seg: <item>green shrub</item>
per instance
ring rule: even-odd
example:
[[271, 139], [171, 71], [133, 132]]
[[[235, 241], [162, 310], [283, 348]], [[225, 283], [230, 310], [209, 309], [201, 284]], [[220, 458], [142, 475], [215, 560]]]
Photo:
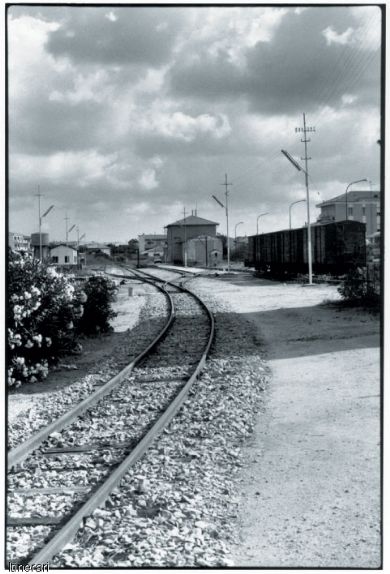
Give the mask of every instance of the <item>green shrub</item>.
[[110, 304], [115, 300], [116, 288], [115, 283], [105, 277], [99, 276], [95, 276], [88, 279], [84, 286], [84, 289], [87, 299], [84, 305], [84, 311], [82, 316], [79, 321], [78, 328], [79, 331], [86, 334], [92, 334], [111, 331], [109, 320], [117, 315], [112, 309]]
[[350, 271], [346, 276], [344, 280], [338, 289], [338, 291], [346, 302], [353, 304], [367, 305], [370, 306], [379, 304], [379, 296], [375, 291], [367, 280], [366, 270], [359, 267]]

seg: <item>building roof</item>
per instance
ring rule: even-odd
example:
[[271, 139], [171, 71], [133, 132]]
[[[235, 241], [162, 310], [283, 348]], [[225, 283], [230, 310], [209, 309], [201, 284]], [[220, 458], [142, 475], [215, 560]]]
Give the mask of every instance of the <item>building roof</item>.
[[[347, 197], [348, 203], [358, 202], [363, 201], [367, 201], [380, 200], [380, 191], [352, 191], [347, 193]], [[342, 194], [316, 205], [316, 207], [320, 207], [331, 204], [340, 202], [345, 204], [346, 198], [346, 194], [344, 193]]]
[[166, 234], [141, 234], [137, 237], [142, 237], [146, 239], [162, 240], [166, 240], [167, 238]]
[[68, 245], [61, 243], [50, 247], [50, 251], [51, 250], [55, 249], [59, 247], [65, 247], [72, 250], [77, 252], [77, 249], [71, 246], [72, 245]]
[[219, 223], [202, 218], [197, 216], [191, 215], [189, 216], [188, 216], [184, 219], [179, 220], [173, 223], [167, 225], [166, 227], [176, 226], [180, 226], [187, 225], [185, 226], [215, 225], [219, 225]]

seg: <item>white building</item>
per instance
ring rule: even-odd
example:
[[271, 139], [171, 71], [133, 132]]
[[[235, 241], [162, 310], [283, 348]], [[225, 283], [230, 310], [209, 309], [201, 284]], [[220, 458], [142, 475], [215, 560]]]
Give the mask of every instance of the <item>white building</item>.
[[77, 265], [77, 249], [65, 244], [61, 244], [54, 247], [50, 248], [50, 256], [51, 262], [57, 265], [62, 266], [72, 266]]
[[30, 237], [16, 232], [8, 232], [8, 244], [10, 248], [14, 251], [29, 251], [31, 242]]
[[337, 196], [321, 203], [316, 206], [321, 209], [321, 213], [316, 221], [323, 223], [334, 221], [341, 221], [345, 220], [358, 221], [362, 222], [366, 224], [366, 232], [368, 236], [380, 231], [381, 214], [380, 207], [380, 191], [352, 191]]

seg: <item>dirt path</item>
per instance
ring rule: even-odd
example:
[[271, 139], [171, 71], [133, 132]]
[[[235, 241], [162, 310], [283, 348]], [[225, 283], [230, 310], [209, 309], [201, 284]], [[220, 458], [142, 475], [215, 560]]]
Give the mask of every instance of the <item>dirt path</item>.
[[328, 286], [308, 288], [271, 283], [246, 277], [232, 281], [219, 281], [220, 296], [253, 322], [266, 348], [272, 378], [265, 396], [264, 411], [259, 414], [256, 429], [246, 453], [247, 464], [243, 470], [239, 520], [240, 525], [239, 542], [233, 552], [233, 564], [243, 567], [378, 567], [380, 563], [379, 511], [380, 507], [379, 347], [378, 318], [362, 311], [319, 305], [324, 299], [337, 299], [336, 289]]

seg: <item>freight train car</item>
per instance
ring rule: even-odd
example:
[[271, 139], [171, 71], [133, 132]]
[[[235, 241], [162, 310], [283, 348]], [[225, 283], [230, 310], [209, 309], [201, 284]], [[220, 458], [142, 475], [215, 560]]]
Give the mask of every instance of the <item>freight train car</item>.
[[[340, 275], [346, 272], [353, 267], [366, 265], [365, 223], [353, 221], [342, 221], [324, 224], [315, 224], [311, 226], [312, 256], [313, 273]], [[307, 227], [297, 229], [274, 232], [249, 237], [249, 264], [253, 265], [259, 272], [268, 272], [273, 275], [296, 275], [300, 273], [307, 273], [308, 268], [307, 247]]]

